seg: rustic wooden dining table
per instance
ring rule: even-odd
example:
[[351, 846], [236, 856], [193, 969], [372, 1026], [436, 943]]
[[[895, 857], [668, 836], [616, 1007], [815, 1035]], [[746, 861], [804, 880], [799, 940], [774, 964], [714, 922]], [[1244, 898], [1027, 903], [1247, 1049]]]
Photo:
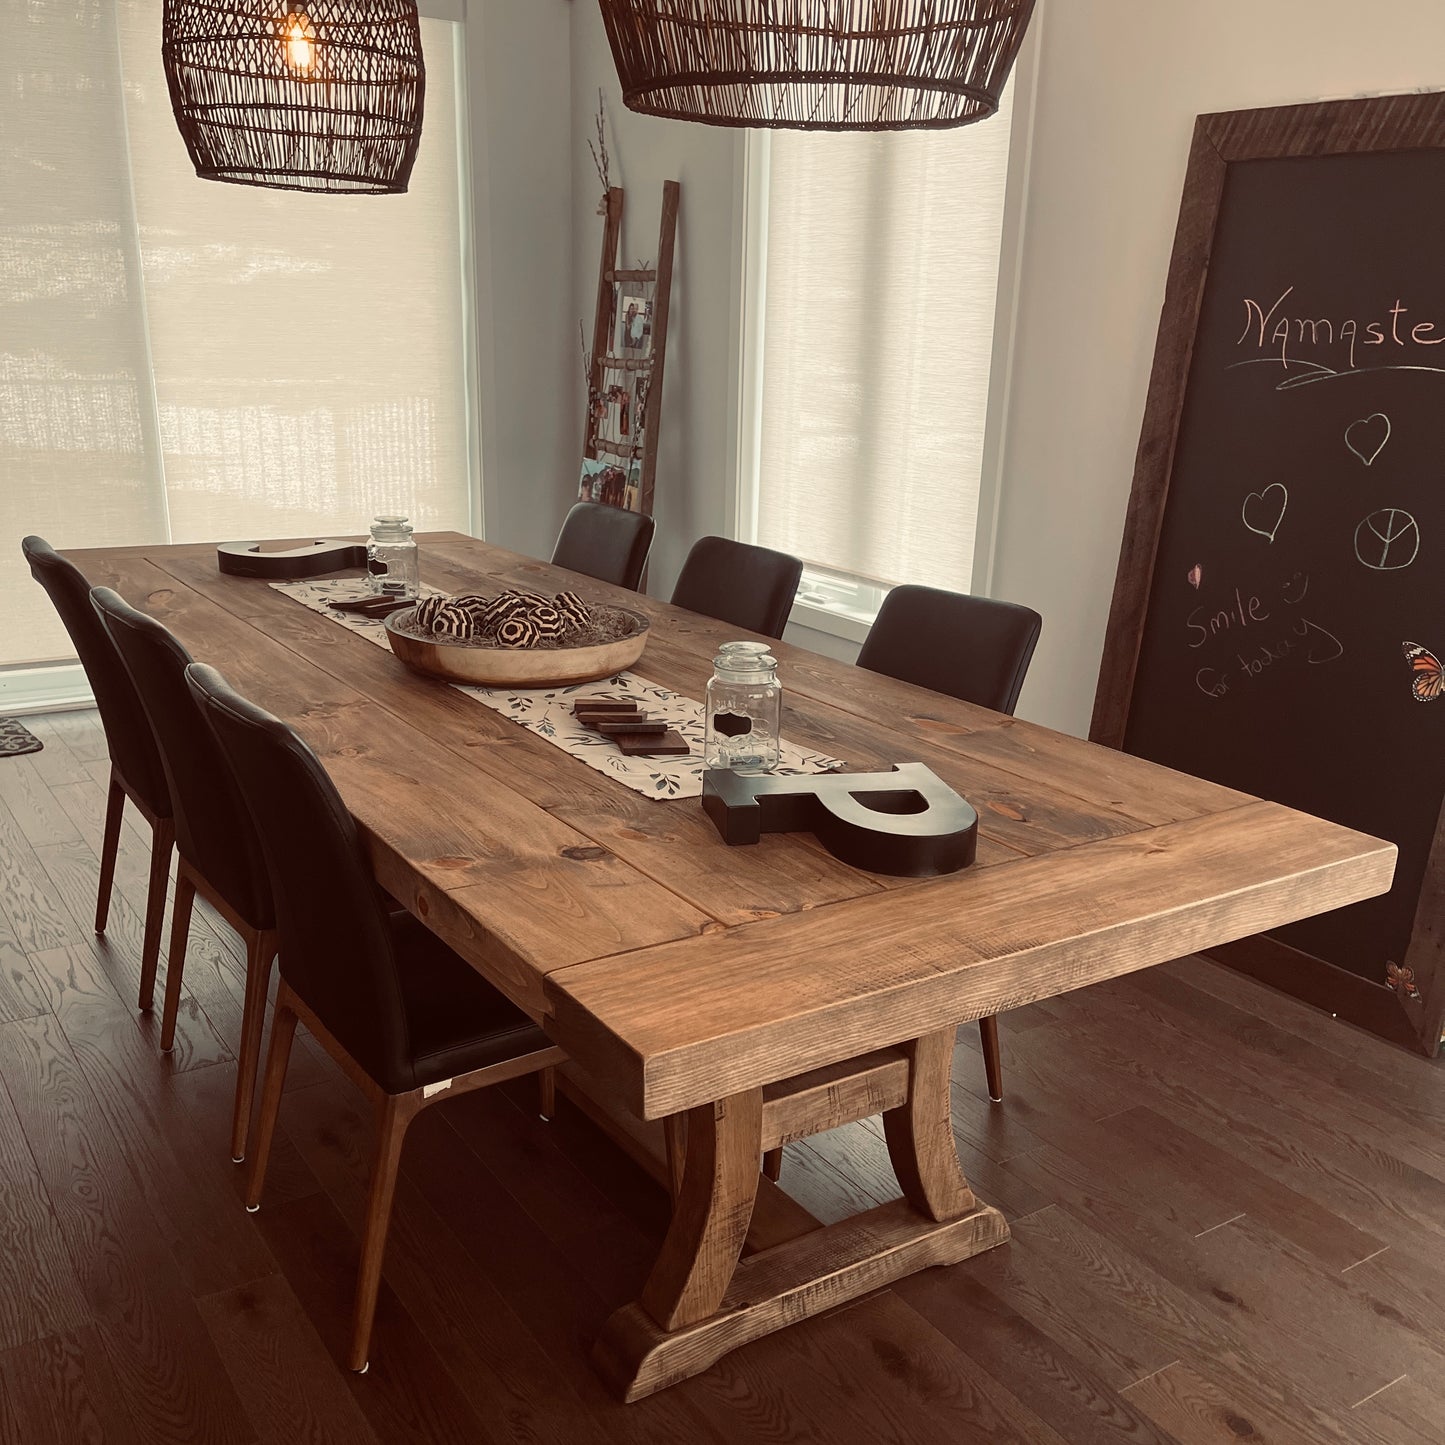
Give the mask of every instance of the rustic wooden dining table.
[[[568, 1054], [567, 1091], [664, 1177], [668, 1167], [649, 1134], [668, 1137], [675, 1198], [671, 1226], [639, 1298], [613, 1315], [593, 1351], [599, 1371], [628, 1400], [700, 1372], [735, 1347], [929, 1266], [954, 1264], [1008, 1239], [1004, 1216], [976, 1199], [961, 1170], [950, 1123], [950, 1070], [957, 1025], [1360, 900], [1390, 887], [1395, 846], [1239, 792], [778, 643], [786, 739], [845, 760], [851, 772], [922, 761], [974, 804], [981, 818], [976, 864], [949, 876], [915, 881], [861, 872], [834, 859], [808, 834], [767, 835], [755, 846], [727, 848], [695, 798], [659, 801], [639, 795], [454, 688], [413, 674], [387, 652], [258, 580], [221, 574], [213, 544], [72, 550], [82, 571], [158, 619], [246, 695], [294, 725], [317, 752], [359, 822], [379, 884], [543, 1025]], [[563, 590], [644, 609], [653, 625], [636, 673], [694, 699], [703, 696], [715, 647], [738, 629], [454, 533], [421, 536], [423, 580], [446, 591]], [[880, 1112], [903, 1197], [824, 1228], [789, 1201], [758, 1169], [765, 1150]]]

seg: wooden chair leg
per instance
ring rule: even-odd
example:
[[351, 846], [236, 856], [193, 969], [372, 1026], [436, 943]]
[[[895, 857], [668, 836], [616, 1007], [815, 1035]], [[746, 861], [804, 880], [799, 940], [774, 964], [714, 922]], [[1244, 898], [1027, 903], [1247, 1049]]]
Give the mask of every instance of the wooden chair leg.
[[183, 862], [178, 873], [173, 908], [164, 997], [160, 1045], [162, 1052], [170, 1052], [173, 1048], [196, 886]]
[[232, 1163], [244, 1162], [253, 1107], [272, 962], [276, 956], [278, 941], [275, 931], [260, 931], [247, 937], [247, 969], [241, 1038], [239, 1048], [231, 1144]]
[[349, 1369], [363, 1374], [368, 1367], [369, 1348], [381, 1275], [381, 1270], [400, 1157], [407, 1127], [420, 1108], [419, 1095], [388, 1096], [378, 1107], [378, 1126], [354, 1309], [352, 1337], [347, 1362]]
[[125, 801], [125, 794], [112, 770], [108, 787], [103, 840], [100, 863], [100, 874], [94, 932], [104, 935], [107, 925]]
[[252, 1156], [246, 1195], [246, 1210], [253, 1213], [258, 1210], [272, 1141], [281, 1103], [288, 1063], [298, 1019], [290, 1004], [290, 993], [283, 983], [275, 1005], [262, 1099], [257, 1125], [255, 1146]]
[[776, 1182], [780, 1179], [783, 1162], [783, 1148], [781, 1146], [763, 1153], [762, 1172], [770, 1181]]
[[175, 838], [174, 822], [170, 819], [158, 819], [153, 827], [148, 893], [143, 938], [141, 977], [139, 992], [139, 1007], [142, 1012], [149, 1012], [153, 1006], [154, 985], [158, 964], [171, 859]]
[[556, 1116], [556, 1070], [552, 1067], [547, 1067], [538, 1072], [539, 1100], [539, 1112], [542, 1119], [549, 1122]]
[[1001, 1053], [997, 1019], [995, 1015], [979, 1019], [979, 1025], [984, 1056], [988, 1093], [993, 1102], [1002, 1102], [1001, 1063]]

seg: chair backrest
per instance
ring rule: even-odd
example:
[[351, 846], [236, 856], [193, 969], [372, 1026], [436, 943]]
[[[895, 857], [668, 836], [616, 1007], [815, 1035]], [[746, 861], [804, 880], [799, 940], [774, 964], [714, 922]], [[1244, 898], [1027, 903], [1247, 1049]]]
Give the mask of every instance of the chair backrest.
[[560, 531], [551, 560], [554, 564], [630, 590], [637, 590], [653, 539], [655, 524], [650, 516], [598, 502], [580, 501], [571, 508]]
[[859, 666], [1005, 714], [1013, 714], [1043, 622], [1036, 611], [1018, 604], [910, 584], [890, 590], [856, 660]]
[[136, 688], [158, 744], [173, 806], [180, 853], [247, 923], [256, 929], [270, 928], [275, 920], [270, 887], [255, 830], [214, 735], [192, 695], [184, 675], [192, 659], [178, 639], [159, 622], [132, 607], [110, 588], [94, 588], [92, 603]]
[[78, 568], [39, 536], [26, 536], [21, 546], [34, 578], [45, 588], [72, 642], [96, 700], [113, 766], [155, 816], [169, 817], [172, 810], [161, 758], [146, 713], [119, 655], [90, 602], [91, 585]]
[[256, 827], [275, 899], [281, 976], [356, 1061], [382, 1087], [394, 1091], [410, 1088], [413, 1075], [403, 1000], [390, 928], [352, 817], [313, 751], [291, 727], [236, 693], [215, 669], [193, 663], [185, 673], [193, 694], [216, 737]]
[[782, 636], [802, 573], [802, 562], [785, 553], [709, 535], [698, 540], [691, 549], [680, 574], [671, 599], [674, 604], [776, 639]]

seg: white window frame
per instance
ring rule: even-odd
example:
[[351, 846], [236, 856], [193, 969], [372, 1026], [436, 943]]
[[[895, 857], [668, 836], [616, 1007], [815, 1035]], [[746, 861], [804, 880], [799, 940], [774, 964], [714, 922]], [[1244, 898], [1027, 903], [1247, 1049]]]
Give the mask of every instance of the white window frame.
[[[981, 473], [972, 585], [974, 594], [989, 595], [992, 587], [1012, 379], [1012, 360], [1017, 323], [1041, 43], [1047, 0], [1041, 0], [1015, 66], [1013, 112], [1000, 249], [999, 275]], [[732, 363], [732, 405], [737, 428], [730, 440], [730, 493], [727, 504], [734, 539], [757, 543], [762, 425], [762, 369], [771, 132], [751, 129], [740, 146], [734, 182], [736, 318]], [[892, 584], [807, 563], [790, 618], [791, 623], [861, 644]]]

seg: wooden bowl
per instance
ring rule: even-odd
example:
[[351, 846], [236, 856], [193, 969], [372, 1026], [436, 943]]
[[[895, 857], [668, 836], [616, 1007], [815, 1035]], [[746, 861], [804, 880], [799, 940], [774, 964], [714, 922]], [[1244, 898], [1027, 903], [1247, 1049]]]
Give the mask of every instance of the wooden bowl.
[[645, 648], [650, 622], [644, 614], [625, 608], [610, 608], [630, 620], [634, 628], [628, 635], [602, 643], [548, 648], [500, 648], [437, 637], [420, 638], [404, 630], [414, 611], [408, 607], [385, 618], [386, 633], [393, 652], [408, 667], [425, 674], [472, 686], [538, 689], [594, 681], [626, 669], [636, 662]]

